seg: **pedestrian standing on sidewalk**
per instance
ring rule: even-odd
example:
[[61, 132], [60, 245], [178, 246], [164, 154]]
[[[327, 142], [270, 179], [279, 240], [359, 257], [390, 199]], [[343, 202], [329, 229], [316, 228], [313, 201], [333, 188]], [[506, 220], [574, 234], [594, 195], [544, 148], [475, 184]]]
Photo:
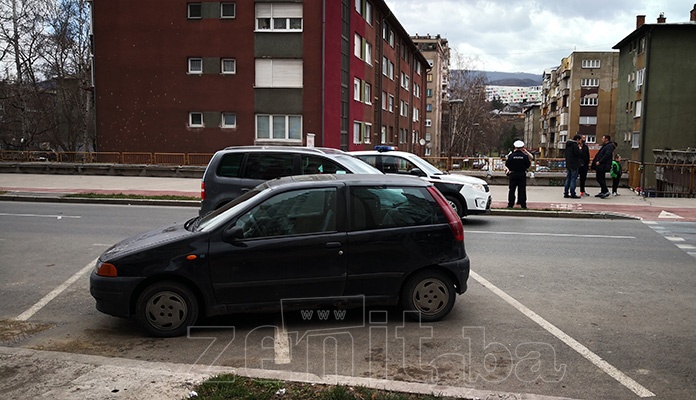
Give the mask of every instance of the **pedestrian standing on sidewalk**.
[[594, 197], [603, 198], [608, 198], [610, 195], [606, 182], [606, 173], [610, 171], [613, 157], [614, 146], [609, 135], [602, 135], [602, 145], [600, 149], [593, 159], [592, 166], [596, 173], [596, 179], [602, 190]]
[[618, 196], [618, 188], [622, 174], [621, 157], [618, 153], [614, 156], [614, 160], [611, 167], [610, 174], [612, 178], [612, 195]]
[[524, 141], [518, 140], [512, 144], [515, 148], [513, 152], [508, 155], [506, 159], [505, 165], [507, 169], [506, 172], [509, 178], [508, 208], [513, 208], [516, 200], [515, 192], [517, 189], [517, 202], [523, 210], [527, 208], [526, 183], [526, 174], [527, 170], [531, 165], [531, 161], [534, 157], [524, 147]]
[[572, 138], [574, 139], [566, 141], [565, 154], [566, 178], [564, 188], [564, 198], [580, 198], [576, 193], [576, 188], [579, 170], [582, 154], [578, 144], [582, 136], [577, 134]]
[[585, 185], [588, 172], [590, 165], [590, 157], [589, 148], [586, 142], [586, 136], [582, 135], [579, 143], [579, 147], [581, 151], [582, 156], [581, 157], [579, 170], [580, 196], [590, 196], [586, 191]]

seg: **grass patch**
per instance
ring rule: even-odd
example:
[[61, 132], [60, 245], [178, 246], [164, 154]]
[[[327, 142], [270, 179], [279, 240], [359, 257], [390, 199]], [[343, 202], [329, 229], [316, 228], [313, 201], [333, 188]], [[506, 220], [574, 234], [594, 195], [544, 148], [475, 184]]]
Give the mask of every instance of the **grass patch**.
[[229, 374], [222, 374], [210, 378], [193, 389], [199, 395], [192, 399], [203, 400], [221, 400], [228, 399], [251, 400], [277, 399], [290, 400], [386, 400], [447, 399], [439, 396], [392, 392], [359, 387], [325, 385], [250, 378]]
[[63, 197], [74, 198], [83, 198], [106, 199], [133, 199], [164, 200], [177, 200], [200, 201], [200, 198], [196, 196], [161, 195], [141, 195], [118, 193], [109, 194], [91, 193], [75, 193], [66, 195]]

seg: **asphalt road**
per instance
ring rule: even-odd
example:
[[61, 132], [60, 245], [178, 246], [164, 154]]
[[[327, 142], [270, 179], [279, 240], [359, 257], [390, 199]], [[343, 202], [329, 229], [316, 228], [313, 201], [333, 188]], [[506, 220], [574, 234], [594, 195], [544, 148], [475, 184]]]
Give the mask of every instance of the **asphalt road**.
[[165, 340], [146, 337], [134, 322], [106, 316], [96, 311], [88, 290], [87, 275], [96, 257], [107, 247], [129, 235], [192, 217], [197, 211], [193, 208], [25, 203], [0, 203], [0, 293], [0, 318], [5, 324], [24, 321], [17, 334], [1, 338], [3, 345], [135, 359], [202, 365], [220, 365], [437, 383], [500, 392], [515, 392], [586, 399], [690, 398], [696, 390], [695, 374], [696, 278], [693, 273], [696, 244], [696, 224], [687, 222], [645, 222], [626, 220], [547, 219], [543, 218], [470, 217], [464, 221], [466, 242], [473, 270], [469, 291], [460, 297], [451, 315], [443, 322], [432, 324], [405, 323], [398, 309], [312, 310], [303, 312], [243, 315], [203, 320], [190, 336]]

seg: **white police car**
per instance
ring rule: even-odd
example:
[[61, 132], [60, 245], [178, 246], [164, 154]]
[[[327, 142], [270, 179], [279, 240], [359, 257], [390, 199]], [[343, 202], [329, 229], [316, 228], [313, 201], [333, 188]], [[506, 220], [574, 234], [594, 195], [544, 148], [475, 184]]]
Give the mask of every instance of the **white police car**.
[[376, 146], [375, 150], [365, 151], [353, 151], [349, 153], [387, 174], [405, 174], [418, 176], [434, 184], [438, 190], [442, 193], [461, 218], [469, 215], [490, 213], [492, 199], [488, 185], [483, 179], [457, 174], [449, 174], [440, 170], [415, 154], [401, 151], [392, 146]]

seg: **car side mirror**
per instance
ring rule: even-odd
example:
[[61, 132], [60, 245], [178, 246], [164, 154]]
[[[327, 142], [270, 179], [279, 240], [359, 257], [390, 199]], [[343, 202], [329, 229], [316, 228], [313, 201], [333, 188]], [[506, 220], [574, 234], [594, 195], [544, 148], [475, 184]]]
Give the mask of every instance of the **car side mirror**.
[[425, 177], [426, 175], [421, 169], [417, 168], [412, 168], [409, 173], [412, 175], [414, 175], [420, 177]]
[[229, 243], [235, 243], [239, 240], [243, 239], [244, 235], [243, 234], [243, 228], [239, 226], [233, 224], [223, 230], [222, 235], [222, 241]]

